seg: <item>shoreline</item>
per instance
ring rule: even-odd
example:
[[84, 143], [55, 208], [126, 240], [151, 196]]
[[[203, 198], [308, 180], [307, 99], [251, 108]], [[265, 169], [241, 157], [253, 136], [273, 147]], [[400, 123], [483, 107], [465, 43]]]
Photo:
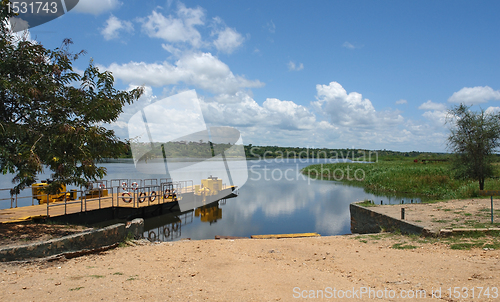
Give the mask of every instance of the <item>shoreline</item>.
[[[456, 287], [498, 287], [500, 277], [496, 272], [500, 271], [499, 250], [452, 250], [440, 243], [422, 243], [417, 249], [403, 250], [394, 247], [408, 238], [400, 235], [380, 234], [376, 237], [351, 235], [288, 239], [190, 240], [120, 248], [82, 257], [52, 262], [21, 264], [0, 264], [0, 293], [6, 301], [33, 300], [48, 301], [57, 299], [70, 300], [148, 300], [261, 301], [291, 301], [297, 293], [307, 289], [306, 298], [312, 298], [308, 295], [330, 287], [345, 291], [352, 289], [369, 288], [378, 291], [392, 291], [396, 293], [424, 290], [427, 298], [431, 298], [431, 292], [438, 288], [446, 289]], [[365, 297], [356, 300], [372, 300]]]
[[[81, 301], [88, 300], [124, 300], [182, 301], [186, 300], [221, 301], [286, 301], [298, 298], [312, 299], [321, 294], [352, 291], [371, 290], [375, 293], [414, 294], [425, 293], [425, 299], [435, 299], [440, 288], [441, 298], [450, 301], [469, 301], [470, 297], [461, 296], [457, 298], [448, 295], [448, 290], [457, 287], [470, 291], [481, 287], [490, 289], [490, 297], [474, 298], [481, 301], [495, 301], [492, 295], [498, 291], [500, 264], [500, 243], [498, 235], [453, 236], [437, 238], [384, 233], [361, 235], [355, 234], [302, 238], [272, 239], [224, 239], [182, 240], [170, 242], [150, 243], [143, 240], [131, 241], [116, 248], [98, 253], [69, 259], [62, 258], [52, 261], [43, 260], [26, 263], [0, 263], [0, 295], [7, 301], [31, 300], [52, 301], [56, 299]], [[446, 203], [414, 204], [410, 206], [426, 208], [430, 222], [436, 214], [451, 215], [453, 210], [447, 210]], [[449, 201], [448, 205], [467, 213], [473, 209], [482, 212], [476, 200]], [[378, 206], [379, 210], [396, 210], [403, 205]], [[374, 300], [366, 295], [354, 300]], [[397, 299], [383, 296], [382, 300]], [[459, 214], [467, 218], [474, 216]]]

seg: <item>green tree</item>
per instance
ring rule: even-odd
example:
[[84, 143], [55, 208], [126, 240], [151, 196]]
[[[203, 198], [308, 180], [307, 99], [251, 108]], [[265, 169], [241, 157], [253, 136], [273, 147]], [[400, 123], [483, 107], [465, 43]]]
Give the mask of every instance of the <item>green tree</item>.
[[72, 40], [65, 39], [61, 47], [50, 51], [37, 42], [17, 38], [9, 29], [7, 23], [9, 16], [7, 9], [8, 0], [1, 1], [0, 23], [0, 172], [14, 174], [13, 182], [15, 186], [11, 193], [16, 193], [35, 182], [38, 173], [46, 167], [53, 172], [51, 176], [55, 181], [46, 189], [50, 192], [57, 190], [63, 184], [72, 184], [83, 187], [90, 181], [101, 178], [106, 174], [105, 168], [96, 166], [98, 162], [104, 158], [119, 156], [123, 151], [123, 145], [111, 130], [104, 128], [101, 124], [115, 121], [122, 111], [123, 106], [136, 100], [142, 95], [142, 87], [131, 91], [119, 91], [114, 88], [114, 79], [110, 72], [101, 72], [91, 62], [82, 76], [73, 71], [72, 64], [83, 52], [74, 55], [67, 50]]
[[449, 110], [448, 121], [453, 124], [448, 140], [448, 148], [455, 154], [454, 163], [454, 169], [458, 177], [473, 179], [478, 181], [480, 190], [484, 189], [485, 179], [493, 175], [492, 157], [494, 153], [500, 145], [500, 114], [488, 113], [481, 109], [479, 113], [471, 111], [469, 107], [462, 104]]

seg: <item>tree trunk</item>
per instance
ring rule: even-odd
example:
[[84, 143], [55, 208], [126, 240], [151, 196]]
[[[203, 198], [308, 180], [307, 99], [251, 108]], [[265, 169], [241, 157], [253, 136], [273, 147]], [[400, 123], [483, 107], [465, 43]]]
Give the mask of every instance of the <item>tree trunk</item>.
[[484, 184], [485, 180], [484, 178], [480, 178], [479, 180], [479, 184], [480, 190], [484, 190]]

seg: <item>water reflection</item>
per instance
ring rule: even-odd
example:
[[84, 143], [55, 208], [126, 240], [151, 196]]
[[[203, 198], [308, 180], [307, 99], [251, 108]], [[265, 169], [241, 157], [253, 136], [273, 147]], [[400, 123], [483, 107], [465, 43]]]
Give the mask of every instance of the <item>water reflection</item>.
[[[257, 161], [249, 161], [249, 178], [247, 183], [239, 189], [239, 195], [234, 198], [214, 203], [187, 213], [171, 214], [167, 224], [150, 227], [147, 219], [145, 237], [152, 230], [161, 238], [162, 226], [168, 226], [172, 230], [173, 217], [177, 217], [180, 224], [179, 231], [175, 236], [166, 240], [177, 240], [181, 238], [202, 239], [212, 239], [216, 236], [224, 236], [247, 237], [258, 234], [298, 233], [311, 232], [316, 232], [322, 235], [337, 235], [350, 233], [350, 219], [349, 204], [356, 201], [371, 200], [378, 204], [382, 201], [383, 204], [409, 203], [422, 201], [414, 196], [383, 196], [365, 192], [363, 188], [345, 185], [337, 182], [310, 179], [300, 174], [300, 170], [311, 162], [291, 161], [282, 163]], [[272, 178], [270, 174], [279, 169], [283, 176], [285, 171], [289, 170], [288, 179], [276, 177]], [[275, 177], [281, 173], [274, 172]]]
[[156, 241], [171, 241], [180, 238], [182, 233], [182, 226], [192, 222], [193, 218], [192, 215], [192, 211], [181, 215], [169, 214], [155, 217], [145, 220], [145, 231], [143, 234], [144, 237], [153, 242]]
[[[145, 237], [154, 240], [169, 241], [183, 238], [200, 239], [212, 239], [216, 236], [248, 237], [259, 234], [299, 233], [316, 232], [322, 235], [350, 234], [350, 221], [349, 204], [356, 201], [371, 200], [375, 203], [392, 204], [420, 202], [420, 198], [410, 195], [383, 195], [366, 192], [363, 188], [347, 185], [333, 181], [314, 180], [300, 174], [300, 169], [311, 164], [326, 163], [327, 160], [291, 160], [285, 161], [248, 161], [248, 181], [239, 190], [239, 195], [224, 202], [220, 201], [192, 211], [173, 213], [145, 220]], [[108, 172], [107, 179], [131, 178], [144, 179], [157, 177], [157, 175], [150, 175], [136, 172], [133, 162], [105, 163]]]
[[151, 241], [171, 241], [182, 237], [182, 227], [192, 223], [196, 219], [203, 223], [207, 223], [211, 225], [221, 219], [222, 219], [222, 210], [218, 205], [224, 205], [227, 201], [224, 199], [183, 213], [180, 212], [167, 214], [155, 217], [145, 220], [145, 223], [143, 237]]
[[222, 210], [219, 206], [218, 202], [210, 205], [208, 205], [195, 209], [195, 217], [200, 217], [200, 221], [202, 222], [209, 223], [210, 225], [217, 222], [217, 220], [222, 219]]

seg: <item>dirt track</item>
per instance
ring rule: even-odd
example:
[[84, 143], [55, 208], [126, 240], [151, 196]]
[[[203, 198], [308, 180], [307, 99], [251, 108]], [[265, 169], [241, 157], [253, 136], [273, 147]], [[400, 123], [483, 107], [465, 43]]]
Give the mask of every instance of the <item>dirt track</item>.
[[[444, 301], [499, 301], [500, 273], [499, 250], [475, 248], [468, 250], [451, 250], [449, 241], [435, 239], [411, 238], [399, 235], [339, 236], [293, 239], [252, 239], [184, 241], [118, 248], [101, 254], [51, 262], [37, 262], [30, 264], [0, 264], [0, 296], [2, 301], [106, 301], [110, 300], [189, 301], [290, 301], [297, 297], [310, 299], [322, 295], [329, 300], [347, 300], [333, 298], [342, 295], [358, 295], [353, 300], [370, 300], [376, 295], [382, 295], [380, 301], [400, 300], [397, 296], [405, 294], [418, 296], [425, 291], [426, 298], [414, 298], [409, 300]], [[468, 226], [489, 221], [487, 213], [488, 200], [462, 200], [428, 205], [405, 205], [409, 220], [435, 228], [453, 225]], [[401, 206], [390, 206], [379, 209], [398, 215]], [[416, 249], [398, 250], [394, 244], [407, 245], [417, 245]], [[489, 299], [484, 293], [478, 298], [480, 287], [488, 288]], [[482, 238], [477, 239], [486, 242], [495, 241], [498, 247], [498, 238]], [[371, 294], [360, 292], [372, 288]], [[441, 288], [441, 299], [435, 296]], [[474, 299], [470, 298], [474, 290]]]
[[406, 220], [413, 223], [427, 228], [438, 234], [441, 229], [448, 228], [471, 228], [500, 227], [500, 199], [493, 199], [494, 217], [494, 224], [491, 224], [491, 202], [489, 198], [482, 199], [474, 199], [452, 200], [429, 204], [411, 204], [389, 205], [370, 207], [373, 210], [398, 219], [401, 217], [401, 208], [405, 208], [405, 212]]
[[[401, 290], [413, 291], [425, 289], [429, 301], [432, 290], [442, 288], [442, 301], [470, 301], [470, 299], [448, 299], [447, 288], [452, 287], [466, 287], [471, 291], [473, 287], [490, 287], [490, 297], [500, 280], [500, 251], [475, 249], [469, 251], [453, 250], [441, 244], [423, 244], [420, 248], [412, 250], [401, 250], [390, 248], [394, 243], [405, 239], [399, 236], [379, 239], [369, 239], [365, 244], [355, 236], [338, 236], [296, 239], [257, 239], [185, 241], [119, 248], [101, 254], [48, 263], [22, 264], [0, 264], [0, 295], [3, 301], [106, 301], [110, 300], [187, 301], [289, 301], [301, 296], [319, 295], [322, 289], [324, 295], [333, 295], [333, 289], [346, 291], [370, 287], [377, 291], [387, 289], [388, 295], [392, 289], [397, 296]], [[366, 293], [361, 300], [370, 300]], [[489, 300], [481, 298], [475, 301]]]

